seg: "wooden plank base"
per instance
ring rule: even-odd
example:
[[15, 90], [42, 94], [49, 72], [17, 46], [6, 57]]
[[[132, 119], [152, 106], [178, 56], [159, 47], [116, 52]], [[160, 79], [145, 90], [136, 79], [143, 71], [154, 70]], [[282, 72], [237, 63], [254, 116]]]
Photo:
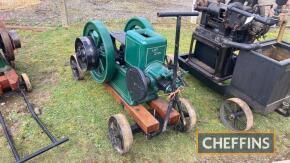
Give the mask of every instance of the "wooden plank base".
[[106, 84], [105, 86], [109, 93], [113, 95], [118, 102], [124, 106], [124, 107], [133, 118], [138, 125], [140, 126], [143, 131], [147, 134], [154, 132], [159, 131], [160, 126], [159, 122], [155, 118], [143, 105], [131, 106], [125, 102], [119, 94], [110, 86]]
[[[168, 102], [165, 101], [159, 98], [157, 99], [152, 101], [147, 104], [153, 109], [157, 111], [156, 112], [160, 115], [163, 120], [165, 119], [167, 110], [168, 108]], [[172, 125], [178, 123], [178, 122], [180, 118], [180, 114], [174, 109], [173, 109], [170, 115], [170, 117], [169, 124]]]

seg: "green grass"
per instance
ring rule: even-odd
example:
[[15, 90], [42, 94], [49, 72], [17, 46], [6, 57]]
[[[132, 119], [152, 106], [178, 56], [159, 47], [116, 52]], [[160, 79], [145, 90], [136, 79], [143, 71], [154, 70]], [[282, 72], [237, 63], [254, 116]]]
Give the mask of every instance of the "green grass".
[[[134, 143], [132, 151], [124, 156], [118, 155], [112, 148], [107, 135], [107, 121], [110, 116], [124, 111], [121, 106], [117, 104], [112, 96], [108, 94], [102, 85], [98, 84], [88, 75], [84, 81], [73, 81], [68, 61], [70, 56], [74, 51], [74, 42], [76, 37], [80, 36], [82, 29], [82, 25], [75, 25], [67, 29], [61, 28], [40, 33], [28, 31], [18, 31], [22, 39], [23, 47], [19, 52], [17, 59], [18, 70], [21, 72], [27, 72], [31, 78], [32, 83], [34, 87], [34, 92], [30, 94], [31, 101], [42, 109], [43, 113], [40, 117], [48, 127], [57, 137], [68, 136], [71, 141], [34, 159], [35, 162], [76, 162], [97, 160], [100, 162], [159, 162], [193, 162], [199, 160], [207, 160], [215, 162], [242, 160], [255, 160], [263, 163], [260, 159], [265, 157], [240, 156], [232, 157], [227, 156], [207, 157], [197, 155], [195, 144], [196, 139], [194, 130], [188, 134], [183, 134], [171, 131], [149, 140], [145, 139], [144, 135], [140, 134], [134, 135]], [[223, 127], [218, 118], [218, 109], [224, 97], [214, 92], [190, 75], [186, 75], [185, 78], [189, 85], [181, 95], [190, 100], [196, 109], [198, 116], [198, 121], [196, 129], [203, 132], [210, 131], [226, 131], [227, 129]], [[48, 139], [42, 134], [34, 121], [30, 118], [29, 114], [17, 114], [15, 108], [10, 108], [6, 113], [10, 125], [13, 122], [21, 122], [19, 126], [14, 134], [16, 143], [21, 155], [28, 154], [49, 143]], [[255, 123], [254, 131], [270, 131], [275, 130], [278, 138], [277, 153], [273, 158], [285, 158], [290, 146], [290, 133], [289, 118], [284, 118], [274, 113], [264, 117], [257, 114], [254, 115]], [[174, 25], [166, 25], [155, 24], [155, 29], [168, 38], [168, 54], [172, 54], [173, 50], [175, 31]], [[11, 162], [13, 158], [9, 150], [7, 143], [3, 136], [0, 139], [0, 162]], [[192, 28], [188, 23], [182, 31], [181, 51], [185, 52], [188, 50]], [[124, 22], [112, 22], [109, 29], [122, 29], [118, 25]]]

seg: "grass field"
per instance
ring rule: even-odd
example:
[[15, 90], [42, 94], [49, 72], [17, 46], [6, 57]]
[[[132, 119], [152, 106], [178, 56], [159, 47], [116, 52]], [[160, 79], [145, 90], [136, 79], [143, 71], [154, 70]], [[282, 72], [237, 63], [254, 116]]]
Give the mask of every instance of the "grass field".
[[[59, 28], [45, 32], [18, 31], [22, 39], [23, 48], [19, 50], [16, 63], [18, 72], [27, 72], [31, 78], [32, 83], [34, 87], [34, 91], [29, 94], [31, 100], [37, 107], [41, 108], [43, 113], [40, 117], [57, 137], [68, 136], [71, 141], [59, 147], [36, 158], [31, 162], [177, 162], [194, 162], [198, 161], [209, 162], [268, 162], [276, 160], [290, 159], [290, 133], [289, 118], [284, 118], [274, 113], [266, 116], [262, 116], [258, 114], [254, 115], [255, 126], [252, 131], [275, 131], [277, 135], [277, 152], [273, 155], [265, 156], [261, 155], [257, 156], [251, 156], [247, 155], [239, 156], [202, 156], [197, 154], [195, 143], [196, 139], [195, 135], [196, 129], [203, 132], [210, 131], [227, 131], [220, 122], [218, 118], [218, 109], [224, 97], [214, 92], [190, 75], [186, 75], [185, 78], [189, 86], [182, 92], [182, 96], [188, 98], [192, 103], [196, 109], [198, 116], [198, 122], [195, 130], [188, 134], [183, 134], [171, 131], [149, 140], [145, 139], [144, 135], [140, 134], [134, 135], [134, 143], [132, 151], [124, 156], [118, 155], [112, 148], [107, 135], [107, 121], [110, 116], [117, 113], [125, 112], [106, 91], [103, 86], [98, 84], [88, 75], [84, 81], [73, 81], [68, 61], [70, 56], [74, 51], [74, 41], [76, 37], [80, 36], [82, 29], [82, 25], [75, 25], [67, 29]], [[19, 96], [10, 94], [0, 98], [2, 104], [1, 109], [4, 114], [13, 133], [18, 149], [22, 155], [28, 154], [41, 147], [49, 143], [48, 139], [39, 130], [37, 126], [25, 109], [24, 105]], [[154, 24], [155, 29], [168, 38], [168, 54], [172, 54], [173, 50], [175, 31], [174, 22], [167, 25]], [[13, 158], [11, 154], [4, 136], [0, 134], [0, 162], [12, 162]], [[190, 41], [190, 37], [193, 27], [187, 24], [182, 31], [181, 51], [186, 52]], [[117, 22], [107, 22], [111, 29], [117, 29], [121, 30], [124, 22]], [[275, 37], [274, 33], [268, 37]], [[287, 39], [290, 42], [289, 34]]]

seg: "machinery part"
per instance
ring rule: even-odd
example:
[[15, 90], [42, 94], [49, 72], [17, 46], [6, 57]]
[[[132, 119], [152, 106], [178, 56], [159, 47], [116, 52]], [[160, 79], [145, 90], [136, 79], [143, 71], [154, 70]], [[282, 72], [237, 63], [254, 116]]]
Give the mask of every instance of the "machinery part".
[[14, 61], [15, 59], [15, 57], [13, 45], [8, 32], [7, 31], [2, 29], [1, 31], [0, 29], [0, 47], [2, 44], [2, 50], [4, 54], [4, 55], [8, 62]]
[[228, 10], [242, 15], [248, 17], [253, 17], [253, 19], [266, 25], [272, 26], [273, 25], [277, 23], [277, 20], [272, 18], [267, 17], [263, 17], [257, 14], [253, 14], [249, 12], [239, 8], [237, 7], [241, 6], [241, 7], [244, 5], [238, 2], [235, 2], [228, 5]]
[[197, 16], [200, 14], [197, 12], [166, 12], [164, 13], [157, 13], [157, 16], [160, 17], [176, 17], [191, 16]]
[[146, 97], [148, 92], [148, 88], [149, 82], [143, 72], [138, 68], [134, 67], [129, 67], [126, 73], [126, 82], [128, 90], [130, 95], [133, 100], [139, 103], [143, 101]]
[[20, 39], [16, 31], [14, 30], [10, 30], [8, 33], [11, 39], [14, 50], [15, 49], [21, 48], [21, 44]]
[[224, 40], [223, 43], [224, 45], [229, 47], [236, 48], [242, 50], [253, 50], [258, 49], [262, 47], [259, 43], [245, 44], [247, 43], [240, 43], [227, 40]]
[[125, 27], [124, 30], [126, 32], [130, 30], [137, 29], [146, 29], [144, 28], [154, 31], [154, 30], [151, 24], [146, 18], [142, 17], [135, 17], [131, 19], [127, 22]]
[[246, 131], [252, 128], [253, 126], [253, 114], [250, 108], [247, 104], [247, 103], [242, 100], [238, 98], [231, 98], [224, 101], [220, 108], [220, 118], [222, 122], [225, 126], [226, 127], [232, 130], [241, 131]]
[[197, 121], [197, 118], [196, 113], [194, 108], [191, 104], [187, 99], [182, 98], [180, 99], [181, 107], [182, 111], [185, 116], [184, 119], [185, 117], [185, 124], [180, 124], [184, 127], [182, 127], [182, 131], [187, 132], [191, 132], [194, 127]]
[[133, 142], [133, 136], [132, 132], [131, 127], [126, 117], [122, 114], [118, 114], [111, 117], [110, 117], [108, 125], [109, 127], [109, 137], [112, 144], [114, 148], [119, 154], [123, 154], [127, 153], [131, 149]]
[[32, 86], [28, 76], [26, 73], [22, 73], [24, 74], [21, 74], [21, 82], [22, 82], [24, 87], [27, 92], [31, 92], [32, 90]]
[[290, 117], [290, 101], [285, 101], [283, 102], [281, 107], [275, 110], [277, 113], [285, 117]]
[[70, 58], [70, 65], [72, 70], [73, 76], [74, 79], [77, 80], [83, 80], [84, 78], [84, 74], [77, 61], [77, 59], [76, 55], [72, 55]]
[[88, 36], [90, 37], [80, 37], [76, 39], [75, 43], [75, 47], [76, 59], [78, 63], [81, 70], [85, 71], [89, 71], [94, 69], [97, 68], [98, 62], [99, 62], [98, 57], [97, 50], [94, 44], [92, 37]]
[[83, 36], [90, 36], [94, 42], [95, 46], [97, 50], [98, 58], [98, 64], [95, 69], [92, 70], [91, 73], [94, 79], [99, 83], [104, 83], [108, 82], [114, 77], [115, 69], [115, 52], [112, 40], [110, 34], [104, 25], [99, 21], [95, 20], [96, 21], [91, 21], [86, 24], [84, 28]]

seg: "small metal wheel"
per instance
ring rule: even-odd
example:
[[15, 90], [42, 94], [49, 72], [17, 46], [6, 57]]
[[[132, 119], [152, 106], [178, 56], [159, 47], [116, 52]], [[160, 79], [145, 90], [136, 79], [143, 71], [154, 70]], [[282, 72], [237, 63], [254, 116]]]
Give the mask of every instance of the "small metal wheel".
[[22, 73], [24, 74], [21, 74], [21, 79], [25, 88], [25, 89], [27, 92], [31, 92], [32, 90], [32, 86], [29, 79], [28, 75], [26, 73]]
[[98, 61], [95, 62], [98, 63], [97, 67], [91, 71], [92, 77], [99, 83], [105, 83], [110, 81], [114, 76], [115, 70], [116, 72], [115, 63], [115, 50], [113, 44], [112, 39], [109, 32], [105, 26], [100, 21], [96, 20], [92, 21], [90, 21], [85, 25], [84, 29], [83, 36], [90, 37], [91, 37], [95, 46], [93, 47], [97, 49], [98, 58], [97, 56]]
[[253, 126], [253, 114], [250, 108], [247, 104], [247, 103], [242, 100], [238, 98], [231, 98], [224, 101], [220, 108], [220, 118], [222, 122], [225, 126], [226, 127], [232, 130], [239, 131], [246, 131], [252, 128]]
[[182, 128], [183, 133], [184, 132], [188, 132], [192, 131], [193, 127], [194, 128], [197, 121], [197, 118], [196, 113], [194, 108], [191, 104], [187, 99], [182, 98], [180, 99], [181, 105], [180, 104], [183, 114], [184, 112], [185, 118], [185, 124], [181, 124]]
[[124, 30], [126, 32], [130, 30], [137, 29], [149, 29], [154, 31], [154, 30], [151, 24], [146, 18], [142, 17], [134, 17], [127, 22], [125, 27]]
[[115, 115], [110, 117], [108, 125], [109, 129], [109, 137], [112, 144], [114, 148], [119, 154], [123, 154], [127, 153], [131, 149], [133, 142], [133, 136], [132, 132], [131, 127], [126, 117], [122, 114], [117, 114]]
[[73, 78], [76, 80], [83, 80], [84, 78], [84, 74], [79, 65], [76, 58], [76, 55], [72, 55], [70, 58], [70, 65], [72, 70]]

